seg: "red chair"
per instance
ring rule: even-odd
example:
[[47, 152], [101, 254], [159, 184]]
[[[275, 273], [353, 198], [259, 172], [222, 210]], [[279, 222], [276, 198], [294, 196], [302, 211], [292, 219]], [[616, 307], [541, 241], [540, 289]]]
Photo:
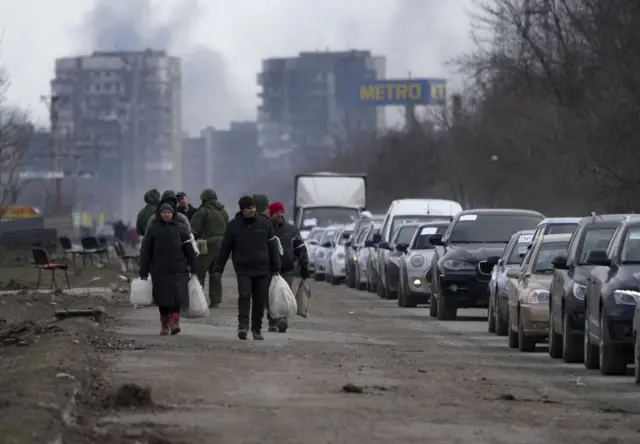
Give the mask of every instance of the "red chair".
[[71, 289], [67, 271], [69, 266], [66, 264], [52, 263], [48, 252], [44, 248], [38, 247], [32, 247], [32, 252], [35, 264], [38, 268], [39, 272], [38, 276], [37, 289], [40, 289], [41, 274], [43, 270], [50, 270], [52, 274], [50, 289], [58, 288], [55, 276], [56, 269], [64, 271], [67, 284], [69, 289]]

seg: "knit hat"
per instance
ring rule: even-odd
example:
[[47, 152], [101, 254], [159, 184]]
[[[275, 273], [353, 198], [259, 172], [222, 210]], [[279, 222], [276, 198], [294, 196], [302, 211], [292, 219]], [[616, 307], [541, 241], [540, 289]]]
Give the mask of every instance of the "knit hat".
[[160, 213], [164, 211], [170, 211], [173, 213], [175, 213], [175, 208], [171, 203], [165, 202], [161, 204], [160, 205], [158, 211]]
[[284, 206], [281, 202], [272, 202], [268, 207], [270, 216], [272, 216], [277, 213], [279, 212], [283, 212], [285, 211]]
[[238, 202], [240, 210], [243, 210], [251, 207], [255, 207], [255, 202], [253, 197], [251, 196], [242, 196], [239, 200]]

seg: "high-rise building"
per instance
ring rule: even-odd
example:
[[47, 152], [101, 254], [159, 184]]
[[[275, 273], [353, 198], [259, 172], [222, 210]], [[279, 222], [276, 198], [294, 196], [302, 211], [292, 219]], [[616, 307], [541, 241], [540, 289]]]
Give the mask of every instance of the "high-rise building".
[[214, 184], [213, 175], [213, 171], [215, 163], [215, 138], [216, 130], [210, 126], [201, 131], [199, 137], [185, 137], [182, 144], [183, 156], [182, 166], [183, 170], [183, 190], [188, 194], [195, 205], [201, 191], [205, 188], [213, 188]]
[[258, 83], [261, 88], [258, 118], [258, 138], [265, 159], [278, 159], [281, 168], [282, 158], [312, 165], [328, 159], [333, 155], [337, 138], [351, 137], [355, 134], [376, 131], [384, 126], [384, 110], [361, 103], [359, 97], [359, 85], [365, 82], [386, 77], [386, 59], [381, 56], [375, 56], [369, 51], [303, 52], [296, 57], [267, 59], [262, 62], [262, 72], [258, 74]]
[[102, 211], [111, 216], [118, 215], [126, 220], [133, 220], [141, 205], [144, 192], [151, 188], [182, 188], [181, 73], [180, 58], [169, 56], [163, 51], [146, 50], [138, 52], [95, 52], [91, 55], [57, 59], [55, 66], [55, 78], [51, 81], [52, 103], [57, 121], [57, 132], [66, 142], [57, 144], [59, 157], [73, 161], [65, 161], [60, 168], [72, 169], [94, 179], [82, 181], [82, 195], [76, 198], [85, 211]]

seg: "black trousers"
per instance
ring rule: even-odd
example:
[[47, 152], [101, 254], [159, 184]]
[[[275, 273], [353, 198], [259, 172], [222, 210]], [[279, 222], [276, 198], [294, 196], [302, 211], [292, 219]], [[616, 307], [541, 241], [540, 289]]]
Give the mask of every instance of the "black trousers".
[[[238, 293], [238, 327], [248, 329], [250, 325], [252, 331], [260, 331], [262, 328], [262, 323], [264, 315], [265, 305], [268, 298], [270, 279], [270, 275], [258, 276], [237, 275]], [[251, 311], [251, 318], [249, 315]]]
[[158, 308], [161, 316], [169, 316], [174, 313], [180, 313], [180, 305], [173, 306], [175, 307], [159, 306]]

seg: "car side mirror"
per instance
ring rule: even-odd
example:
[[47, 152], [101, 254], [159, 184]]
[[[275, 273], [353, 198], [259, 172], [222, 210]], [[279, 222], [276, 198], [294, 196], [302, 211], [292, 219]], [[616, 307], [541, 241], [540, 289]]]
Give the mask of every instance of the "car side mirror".
[[507, 277], [514, 279], [519, 279], [522, 273], [522, 269], [519, 267], [512, 267], [514, 268], [510, 268], [507, 272]]
[[388, 242], [384, 241], [380, 241], [382, 242], [378, 243], [378, 248], [389, 250], [391, 250], [391, 248]]
[[372, 243], [377, 244], [381, 242], [382, 240], [382, 238], [381, 234], [377, 233], [373, 235]]
[[352, 242], [350, 241], [346, 241], [344, 245], [348, 248], [352, 246]]
[[434, 246], [441, 246], [443, 245], [442, 238], [442, 234], [434, 234], [429, 237], [429, 243]]
[[552, 265], [555, 269], [564, 270], [568, 269], [567, 259], [568, 258], [562, 255], [559, 255], [554, 258], [551, 263]]
[[331, 242], [325, 242], [322, 246], [322, 247], [327, 248], [331, 248], [332, 245]]
[[611, 265], [611, 261], [608, 257], [606, 251], [602, 250], [590, 250], [587, 256], [587, 263], [592, 265], [601, 266], [607, 266], [607, 267]]
[[497, 263], [498, 266], [502, 266], [504, 265], [504, 261], [503, 259], [499, 259]]
[[373, 247], [375, 245], [374, 241], [370, 240], [366, 240], [364, 244], [365, 247], [370, 248], [368, 247]]
[[494, 267], [497, 263], [498, 264], [501, 259], [500, 257], [496, 256], [491, 256], [487, 258], [487, 263], [490, 267]]
[[395, 249], [400, 252], [406, 252], [408, 249], [408, 244], [402, 243], [400, 243], [395, 246]]

